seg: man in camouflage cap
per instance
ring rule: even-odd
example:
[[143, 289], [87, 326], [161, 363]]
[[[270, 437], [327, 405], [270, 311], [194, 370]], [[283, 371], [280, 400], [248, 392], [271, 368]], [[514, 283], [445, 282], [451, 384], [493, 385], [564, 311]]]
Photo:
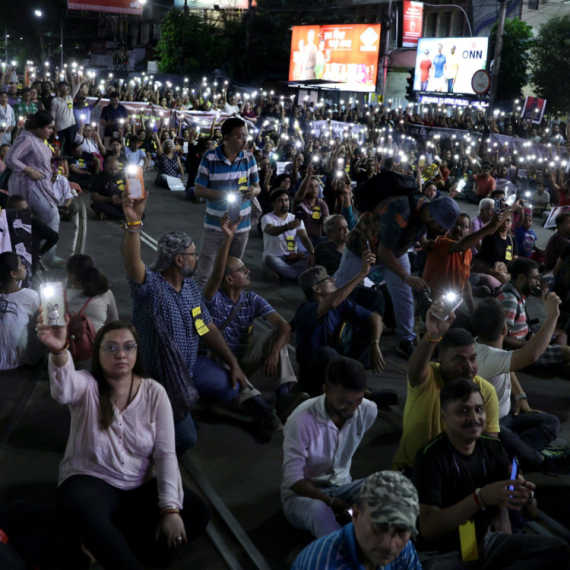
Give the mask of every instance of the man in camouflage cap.
[[391, 471], [382, 471], [369, 476], [364, 482], [358, 499], [353, 506], [352, 522], [340, 530], [314, 542], [301, 552], [291, 570], [422, 570], [416, 550], [409, 538], [417, 536], [416, 522], [419, 512], [419, 504], [417, 492], [410, 480], [400, 473]]

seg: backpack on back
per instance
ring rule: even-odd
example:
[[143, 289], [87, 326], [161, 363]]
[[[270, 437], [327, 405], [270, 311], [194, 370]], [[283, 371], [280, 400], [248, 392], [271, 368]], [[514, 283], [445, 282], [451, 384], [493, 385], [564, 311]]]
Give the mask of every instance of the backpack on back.
[[69, 350], [75, 362], [88, 359], [92, 357], [94, 342], [96, 334], [96, 330], [90, 318], [83, 313], [92, 299], [90, 297], [80, 311], [74, 315], [70, 315], [70, 319], [67, 326], [68, 334]]
[[421, 196], [415, 177], [401, 174], [387, 170], [383, 170], [355, 188], [354, 196], [355, 204], [359, 212], [371, 212], [381, 201], [394, 196], [406, 196], [411, 199], [414, 196]]

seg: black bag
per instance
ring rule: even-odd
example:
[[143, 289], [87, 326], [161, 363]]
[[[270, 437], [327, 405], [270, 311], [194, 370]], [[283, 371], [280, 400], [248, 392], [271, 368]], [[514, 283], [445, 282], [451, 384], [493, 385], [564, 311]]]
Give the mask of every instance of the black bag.
[[417, 184], [415, 177], [408, 175], [404, 175], [388, 170], [384, 170], [356, 187], [354, 194], [354, 199], [356, 207], [360, 213], [365, 212], [371, 212], [381, 201], [394, 196], [406, 196], [410, 198], [415, 195], [421, 196], [420, 190]]

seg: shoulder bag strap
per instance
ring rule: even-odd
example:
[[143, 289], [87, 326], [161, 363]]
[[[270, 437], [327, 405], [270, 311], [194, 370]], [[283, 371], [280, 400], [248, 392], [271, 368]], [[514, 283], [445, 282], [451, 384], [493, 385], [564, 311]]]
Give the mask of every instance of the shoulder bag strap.
[[222, 325], [217, 328], [221, 331], [222, 331], [228, 326], [235, 317], [237, 314], [240, 308], [242, 303], [240, 299], [234, 306], [232, 310], [227, 318]]

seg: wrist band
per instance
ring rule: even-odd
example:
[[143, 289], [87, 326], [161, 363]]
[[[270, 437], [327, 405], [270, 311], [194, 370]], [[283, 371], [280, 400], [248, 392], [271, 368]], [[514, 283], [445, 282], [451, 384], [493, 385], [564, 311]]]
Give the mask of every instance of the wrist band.
[[370, 341], [370, 344], [379, 344], [379, 340], [372, 340], [374, 341]]
[[478, 500], [479, 501], [477, 501], [480, 506], [481, 510], [485, 511], [487, 506], [485, 502], [482, 497], [481, 490], [481, 488], [477, 488], [474, 492]]
[[477, 493], [477, 490], [474, 490], [473, 495], [474, 499], [476, 503], [479, 508], [482, 508], [482, 505], [480, 501], [479, 497]]
[[515, 401], [517, 401], [523, 399], [528, 399], [528, 398], [525, 392], [515, 395]]
[[127, 222], [126, 225], [129, 226], [136, 226], [141, 225], [144, 223], [141, 221], [137, 221], [133, 222]]
[[427, 333], [424, 335], [424, 339], [431, 343], [437, 343], [441, 342], [442, 338], [442, 337], [437, 338], [439, 339], [433, 339], [429, 337]]
[[178, 514], [181, 512], [177, 509], [167, 509], [169, 510], [165, 510], [161, 511], [161, 515], [174, 514]]
[[60, 355], [68, 351], [69, 344], [67, 341], [66, 343], [62, 349], [60, 351], [56, 352], [50, 350], [51, 354], [56, 355]]

